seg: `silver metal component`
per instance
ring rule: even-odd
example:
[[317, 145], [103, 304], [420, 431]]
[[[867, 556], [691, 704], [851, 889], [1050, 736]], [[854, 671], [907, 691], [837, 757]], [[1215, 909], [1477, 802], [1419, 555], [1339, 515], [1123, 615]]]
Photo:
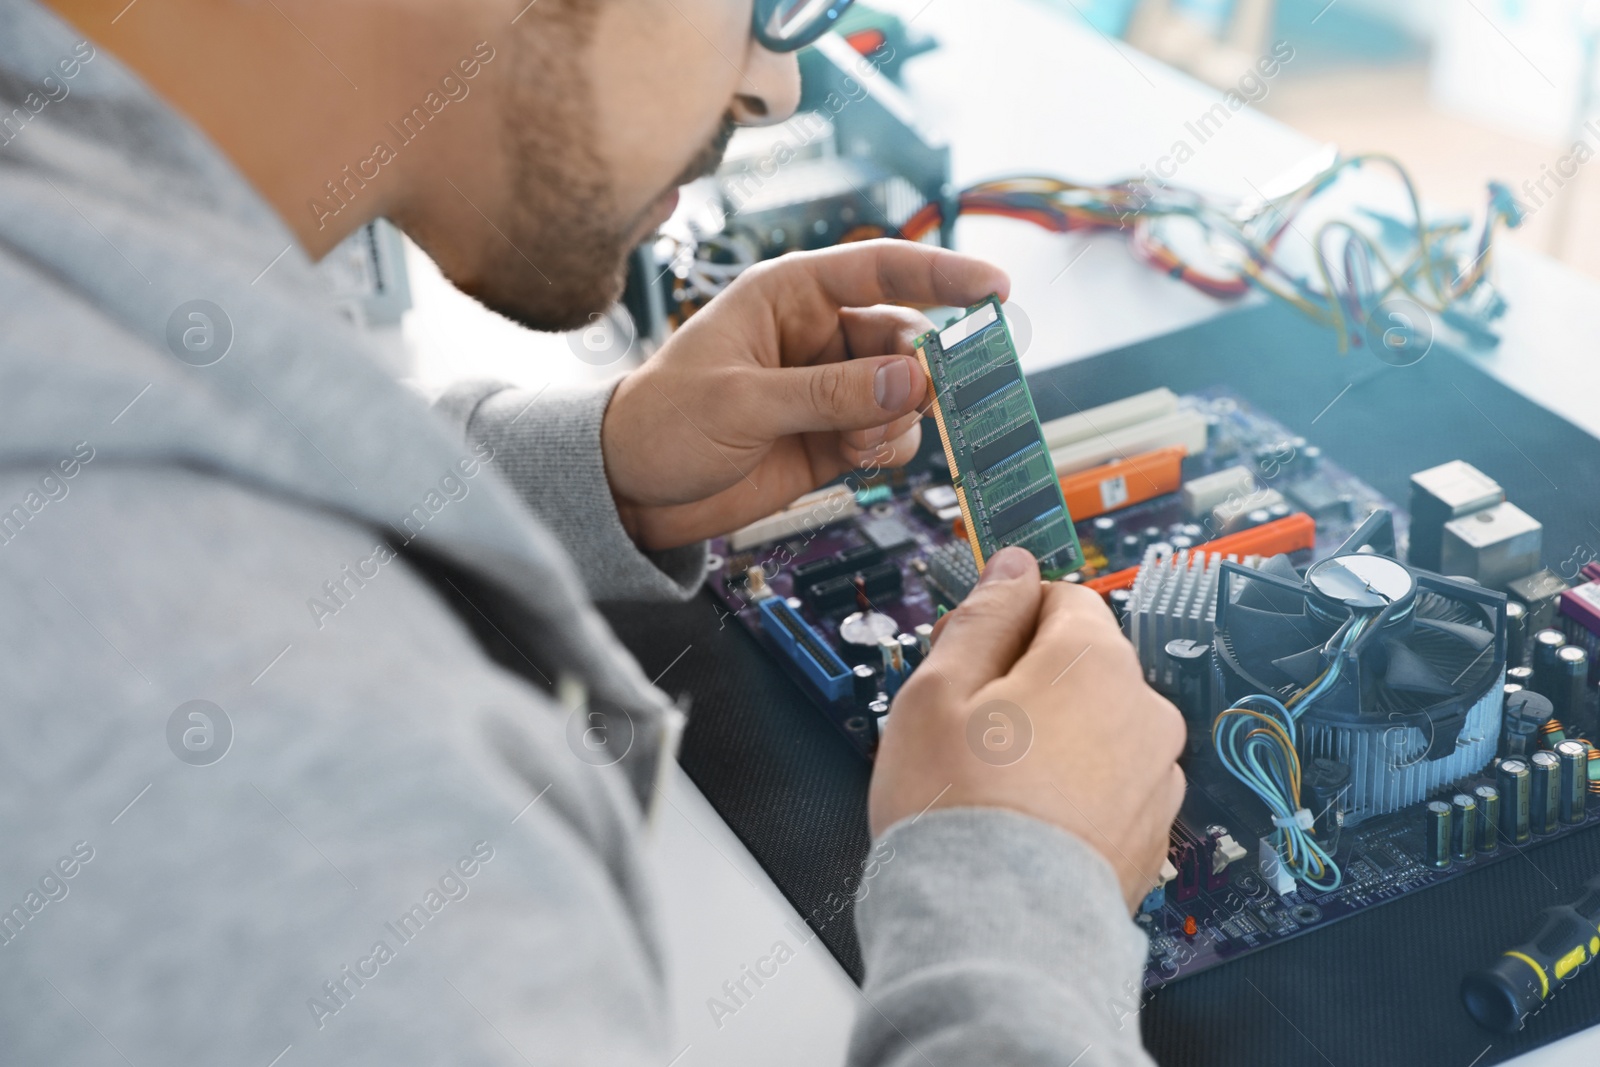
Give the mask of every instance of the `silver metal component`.
[[1469, 464], [1456, 460], [1411, 475], [1411, 517], [1409, 562], [1424, 569], [1435, 571], [1441, 570], [1441, 554], [1445, 523], [1493, 506], [1505, 500], [1505, 494], [1501, 486]]
[[[1168, 643], [1178, 638], [1209, 644], [1214, 634], [1220, 564], [1225, 558], [1238, 563], [1237, 557], [1183, 549], [1163, 558], [1153, 545], [1147, 552], [1131, 591], [1124, 626], [1144, 668], [1147, 682], [1165, 692], [1175, 692], [1179, 682], [1165, 650]], [[1250, 557], [1243, 564], [1254, 569], [1261, 565], [1261, 557]]]
[[1350, 729], [1331, 722], [1302, 721], [1303, 758], [1324, 757], [1350, 764], [1355, 785], [1347, 796], [1346, 825], [1354, 825], [1374, 815], [1387, 813], [1418, 803], [1485, 767], [1497, 752], [1504, 695], [1500, 684], [1492, 684], [1467, 713], [1453, 753], [1433, 761], [1425, 758], [1433, 739], [1423, 728], [1398, 724], [1388, 729]]
[[938, 591], [953, 603], [959, 603], [972, 589], [979, 577], [977, 566], [970, 547], [965, 541], [952, 541], [930, 550], [927, 557], [928, 567], [927, 579]]
[[1542, 524], [1509, 502], [1505, 502], [1446, 523], [1443, 528], [1440, 569], [1447, 573], [1467, 575], [1488, 588], [1502, 589], [1512, 581], [1527, 576], [1538, 569], [1542, 546]]

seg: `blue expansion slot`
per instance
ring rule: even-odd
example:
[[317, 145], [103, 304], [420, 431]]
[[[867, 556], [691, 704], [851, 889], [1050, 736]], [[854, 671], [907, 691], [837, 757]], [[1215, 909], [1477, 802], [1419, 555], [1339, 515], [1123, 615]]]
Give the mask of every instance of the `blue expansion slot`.
[[782, 597], [771, 597], [760, 602], [758, 606], [765, 632], [829, 702], [840, 702], [850, 698], [852, 689], [852, 675], [850, 669], [809, 624]]

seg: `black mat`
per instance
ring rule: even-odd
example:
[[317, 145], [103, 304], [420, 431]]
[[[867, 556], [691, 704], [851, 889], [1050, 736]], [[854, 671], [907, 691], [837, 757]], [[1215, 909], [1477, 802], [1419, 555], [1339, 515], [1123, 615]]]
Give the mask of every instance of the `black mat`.
[[[1166, 1065], [1417, 1064], [1484, 1067], [1600, 1021], [1600, 974], [1586, 974], [1562, 991], [1518, 1036], [1504, 1039], [1477, 1029], [1458, 1004], [1460, 975], [1525, 937], [1542, 907], [1575, 899], [1582, 882], [1600, 870], [1600, 835], [1589, 831], [1175, 984], [1152, 995], [1142, 1018], [1147, 1045]], [[1051, 370], [1030, 378], [1040, 416], [1049, 419], [1163, 384], [1181, 392], [1223, 383], [1323, 448], [1336, 461], [1397, 501], [1408, 499], [1408, 473], [1452, 459], [1466, 459], [1500, 482], [1514, 501], [1543, 522], [1546, 563], [1556, 567], [1579, 551], [1600, 554], [1600, 442], [1519, 396], [1441, 346], [1412, 367], [1390, 368], [1364, 350], [1338, 357], [1331, 335], [1277, 306], [1239, 312], [1177, 334]], [[869, 770], [751, 638], [706, 595], [684, 606], [617, 607], [607, 612], [624, 640], [667, 691], [690, 694], [694, 704], [680, 762], [691, 777], [851, 975], [860, 978], [860, 958], [848, 910], [846, 884], [868, 849], [864, 804]], [[1553, 359], [1590, 358], [1587, 353], [1549, 353]]]

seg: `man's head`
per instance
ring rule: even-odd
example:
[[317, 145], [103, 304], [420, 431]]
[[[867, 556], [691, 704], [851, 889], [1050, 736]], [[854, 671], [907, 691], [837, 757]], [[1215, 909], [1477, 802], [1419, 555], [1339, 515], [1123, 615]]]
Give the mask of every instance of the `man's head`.
[[345, 0], [337, 5], [311, 0], [167, 0], [123, 10], [126, 0], [48, 0], [65, 18], [132, 67], [219, 144], [317, 257], [374, 216], [387, 216], [420, 243], [452, 281], [493, 309], [538, 329], [575, 327], [620, 295], [627, 253], [670, 215], [677, 186], [713, 169], [735, 125], [779, 121], [794, 111], [799, 91], [795, 58], [764, 49], [751, 35], [751, 0]]

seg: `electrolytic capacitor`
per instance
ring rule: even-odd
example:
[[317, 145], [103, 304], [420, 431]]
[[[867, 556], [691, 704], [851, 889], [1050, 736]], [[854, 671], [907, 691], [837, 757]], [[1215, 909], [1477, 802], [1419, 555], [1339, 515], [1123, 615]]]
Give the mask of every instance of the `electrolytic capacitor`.
[[1562, 822], [1571, 825], [1585, 821], [1588, 784], [1587, 771], [1589, 759], [1588, 745], [1582, 741], [1570, 739], [1558, 743], [1554, 750], [1560, 764], [1560, 793], [1559, 816]]
[[917, 640], [919, 649], [923, 657], [927, 656], [931, 650], [931, 645], [933, 630], [933, 624], [923, 623], [917, 625], [914, 629], [914, 633]]
[[1506, 693], [1506, 701], [1501, 710], [1501, 734], [1497, 751], [1502, 760], [1525, 760], [1539, 750], [1539, 734], [1550, 720], [1550, 700], [1528, 689], [1521, 689], [1515, 693]]
[[1130, 564], [1139, 562], [1142, 553], [1143, 543], [1138, 535], [1128, 534], [1122, 537], [1118, 543], [1120, 558], [1126, 563]]
[[1149, 526], [1142, 531], [1142, 544], [1146, 546], [1162, 540], [1163, 533], [1160, 527], [1154, 526]]
[[1092, 521], [1092, 528], [1096, 541], [1106, 548], [1110, 547], [1109, 542], [1116, 529], [1116, 521], [1108, 516], [1099, 516]]
[[1530, 689], [1532, 685], [1533, 672], [1531, 667], [1524, 665], [1507, 668], [1506, 679], [1507, 684], [1516, 684], [1526, 689]]
[[1533, 679], [1531, 688], [1555, 701], [1553, 686], [1559, 675], [1557, 664], [1557, 651], [1566, 644], [1566, 638], [1560, 630], [1546, 628], [1539, 631], [1532, 637], [1532, 657]]
[[1526, 607], [1518, 601], [1509, 600], [1506, 605], [1507, 659], [1508, 666], [1513, 668], [1522, 666], [1526, 655], [1527, 621]]
[[1525, 844], [1531, 837], [1529, 816], [1531, 780], [1528, 764], [1520, 759], [1504, 759], [1497, 768], [1497, 780], [1500, 797], [1500, 831], [1503, 838], [1512, 844]]
[[1531, 776], [1530, 826], [1533, 832], [1541, 834], [1551, 834], [1557, 829], [1559, 817], [1561, 772], [1559, 759], [1553, 752], [1539, 750], [1528, 759]]
[[1171, 537], [1167, 543], [1170, 544], [1174, 552], [1182, 551], [1192, 549], [1195, 543], [1193, 539], [1185, 535], [1179, 534]]
[[1541, 694], [1524, 689], [1507, 694], [1503, 707], [1500, 737], [1497, 752], [1502, 759], [1527, 759], [1538, 749], [1540, 732], [1552, 717], [1552, 703]]
[[1555, 676], [1551, 684], [1550, 697], [1554, 706], [1554, 715], [1570, 728], [1576, 723], [1585, 706], [1589, 665], [1589, 658], [1585, 649], [1576, 645], [1569, 644], [1555, 650]]
[[1108, 597], [1109, 604], [1113, 611], [1119, 623], [1124, 620], [1128, 612], [1132, 593], [1126, 589], [1117, 589], [1111, 591]]
[[869, 705], [878, 696], [879, 690], [875, 673], [870, 666], [859, 664], [852, 669], [853, 694], [858, 705]]
[[890, 703], [888, 699], [880, 696], [872, 701], [868, 706], [868, 714], [874, 718], [877, 728], [877, 734], [881, 742], [890, 710]]
[[886, 677], [892, 673], [900, 673], [904, 668], [902, 654], [899, 644], [894, 637], [885, 636], [878, 639], [878, 644], [882, 657], [882, 667]]
[[907, 671], [914, 670], [921, 662], [922, 656], [917, 639], [909, 633], [898, 634], [897, 640], [901, 648], [902, 659]]
[[1432, 801], [1427, 804], [1424, 817], [1426, 821], [1426, 836], [1425, 863], [1437, 869], [1449, 868], [1451, 861], [1451, 834], [1452, 806], [1442, 801]]
[[1497, 788], [1487, 785], [1480, 785], [1474, 790], [1478, 811], [1478, 851], [1484, 853], [1495, 852], [1498, 846], [1500, 811], [1500, 797]]
[[1213, 717], [1211, 706], [1211, 680], [1212, 646], [1207, 642], [1179, 638], [1166, 643], [1164, 650], [1177, 678], [1177, 706], [1191, 724], [1191, 733], [1208, 730]]
[[1475, 798], [1466, 794], [1457, 794], [1452, 801], [1452, 853], [1457, 860], [1467, 861], [1473, 859], [1476, 853], [1477, 823], [1478, 815]]

